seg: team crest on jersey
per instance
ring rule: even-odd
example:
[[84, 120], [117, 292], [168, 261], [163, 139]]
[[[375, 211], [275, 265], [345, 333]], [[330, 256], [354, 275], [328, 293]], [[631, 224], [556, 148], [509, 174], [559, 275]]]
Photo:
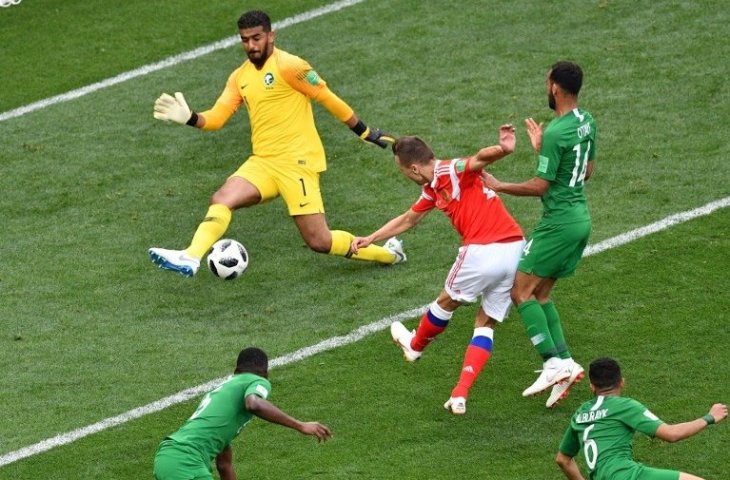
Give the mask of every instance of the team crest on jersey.
[[437, 207], [445, 207], [452, 200], [450, 195], [448, 191], [444, 190], [439, 190], [441, 191], [436, 192], [439, 198], [438, 197], [436, 201]]
[[264, 83], [266, 87], [270, 87], [273, 85], [275, 78], [274, 80], [274, 75], [271, 73], [269, 72], [264, 75]]

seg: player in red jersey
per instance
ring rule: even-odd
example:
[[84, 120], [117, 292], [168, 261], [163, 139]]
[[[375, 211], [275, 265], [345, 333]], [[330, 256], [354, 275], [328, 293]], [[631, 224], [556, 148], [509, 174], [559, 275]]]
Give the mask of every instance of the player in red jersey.
[[516, 145], [513, 125], [502, 125], [500, 129], [499, 144], [483, 148], [473, 156], [448, 160], [437, 160], [429, 146], [418, 137], [409, 136], [398, 138], [392, 148], [396, 163], [403, 174], [422, 187], [421, 197], [406, 212], [392, 219], [367, 237], [356, 237], [351, 246], [353, 252], [374, 242], [403, 233], [419, 223], [431, 209], [437, 208], [445, 213], [463, 240], [457, 257], [447, 277], [443, 290], [422, 317], [416, 331], [410, 332], [400, 321], [391, 324], [391, 333], [395, 342], [400, 346], [407, 361], [415, 362], [430, 342], [446, 328], [455, 310], [462, 304], [474, 302], [481, 296], [481, 306], [476, 315], [474, 333], [466, 352], [460, 378], [444, 407], [454, 414], [465, 414], [468, 391], [491, 355], [494, 332], [494, 327], [506, 317], [511, 303], [510, 292], [524, 243], [523, 232], [494, 192], [485, 187], [481, 179], [483, 167], [511, 153]]

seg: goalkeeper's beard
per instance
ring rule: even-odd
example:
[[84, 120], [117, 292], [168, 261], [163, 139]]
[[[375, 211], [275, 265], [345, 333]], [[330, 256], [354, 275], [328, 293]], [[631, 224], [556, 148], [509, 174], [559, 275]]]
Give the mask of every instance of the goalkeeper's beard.
[[254, 52], [246, 52], [248, 58], [257, 68], [261, 68], [265, 63], [272, 52], [267, 49], [266, 51]]

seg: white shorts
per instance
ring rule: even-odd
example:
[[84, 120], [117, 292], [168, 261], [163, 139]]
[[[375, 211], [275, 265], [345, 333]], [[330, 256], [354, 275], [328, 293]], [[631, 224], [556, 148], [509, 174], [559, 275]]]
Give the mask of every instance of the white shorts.
[[481, 294], [482, 300], [482, 308], [488, 316], [500, 322], [507, 316], [511, 305], [510, 291], [513, 285], [515, 274], [525, 241], [520, 240], [515, 242], [505, 243], [494, 243], [486, 245], [467, 245], [459, 248], [459, 252], [446, 280], [444, 289], [453, 300], [472, 304]]

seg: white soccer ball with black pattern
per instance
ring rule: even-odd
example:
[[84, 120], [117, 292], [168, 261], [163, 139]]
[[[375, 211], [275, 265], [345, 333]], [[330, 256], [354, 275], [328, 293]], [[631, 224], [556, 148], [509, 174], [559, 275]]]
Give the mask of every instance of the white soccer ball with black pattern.
[[219, 278], [226, 280], [231, 280], [240, 276], [246, 269], [248, 265], [249, 259], [247, 251], [243, 245], [236, 240], [228, 239], [223, 239], [218, 241], [212, 246], [207, 258], [207, 264], [211, 272]]

